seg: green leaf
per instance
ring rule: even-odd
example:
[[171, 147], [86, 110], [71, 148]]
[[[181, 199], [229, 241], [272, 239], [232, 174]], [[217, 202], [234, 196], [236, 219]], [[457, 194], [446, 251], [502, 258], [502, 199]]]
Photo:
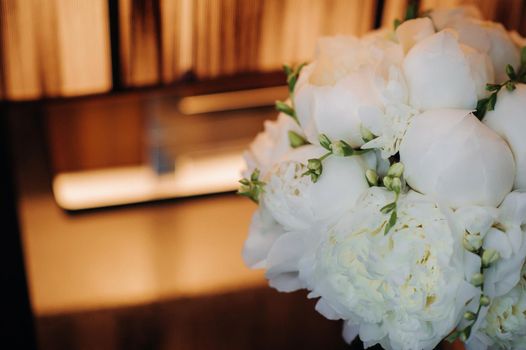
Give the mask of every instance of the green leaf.
[[482, 99], [477, 102], [477, 106], [475, 111], [474, 114], [479, 120], [482, 120], [487, 110], [487, 106], [488, 104], [489, 98], [486, 98]]
[[260, 174], [260, 170], [256, 168], [252, 173], [251, 176], [251, 181], [258, 181]]
[[298, 125], [299, 125], [299, 121], [296, 114], [294, 108], [282, 101], [276, 101], [275, 104], [275, 109], [293, 118]]
[[320, 134], [318, 137], [318, 140], [321, 146], [327, 150], [332, 151], [331, 146], [332, 143], [328, 136], [324, 134]]
[[401, 23], [402, 25], [402, 21], [400, 19], [396, 18], [395, 20], [394, 18], [393, 25], [395, 31], [400, 25]]
[[517, 77], [515, 70], [510, 64], [507, 64], [506, 67], [506, 73], [510, 79], [511, 80], [515, 80]]
[[491, 94], [488, 101], [486, 109], [487, 111], [491, 111], [494, 110], [497, 100], [497, 94], [496, 92], [492, 94]]
[[292, 73], [293, 72], [291, 67], [288, 65], [284, 64], [283, 67], [283, 69], [287, 78], [288, 80], [288, 78]]
[[501, 86], [500, 84], [488, 84], [490, 83], [486, 84], [486, 90], [491, 92], [498, 91], [500, 90]]
[[460, 335], [461, 332], [459, 331], [454, 331], [445, 338], [446, 341], [450, 343], [452, 343], [458, 339]]
[[277, 110], [286, 114], [290, 116], [295, 116], [295, 112], [293, 108], [284, 102], [282, 101], [276, 101], [275, 104], [275, 106]]
[[290, 146], [293, 148], [297, 148], [307, 144], [309, 144], [309, 142], [301, 135], [295, 132], [296, 131], [289, 130], [288, 133], [288, 137]]
[[418, 6], [417, 1], [411, 1], [406, 10], [405, 19], [406, 21], [409, 20], [417, 18], [418, 14]]
[[384, 206], [380, 209], [381, 213], [386, 214], [390, 213], [391, 212], [395, 209], [396, 209], [396, 202], [392, 202]]
[[372, 149], [354, 149], [353, 151], [353, 155], [361, 155], [375, 150], [371, 148]]
[[264, 187], [265, 183], [259, 180], [260, 172], [258, 169], [255, 169], [251, 175], [250, 179], [244, 178], [239, 181], [241, 185], [237, 192], [238, 195], [244, 196], [250, 199], [256, 203], [259, 203], [259, 199], [260, 195], [264, 192]]
[[395, 226], [397, 219], [397, 214], [396, 210], [393, 210], [391, 213], [390, 217], [385, 228], [384, 235], [387, 235], [391, 229]]
[[526, 66], [526, 46], [524, 46], [523, 48], [522, 46], [521, 53], [521, 66]]
[[304, 62], [298, 66], [293, 70], [288, 66], [285, 66], [289, 68], [284, 70], [287, 75], [287, 81], [290, 94], [294, 93], [295, 86], [296, 84], [302, 69], [308, 63]]

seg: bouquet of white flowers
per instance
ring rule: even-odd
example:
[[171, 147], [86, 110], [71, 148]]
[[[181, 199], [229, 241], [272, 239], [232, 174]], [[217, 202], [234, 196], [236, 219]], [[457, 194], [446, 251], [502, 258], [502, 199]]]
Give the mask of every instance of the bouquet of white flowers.
[[310, 298], [319, 298], [315, 309], [330, 320], [344, 320], [343, 337], [349, 343], [358, 335], [367, 347], [378, 343], [386, 349], [431, 349], [444, 339], [464, 341], [468, 349], [526, 349], [526, 46], [526, 40], [515, 33], [509, 33], [499, 24], [482, 20], [479, 12], [471, 7], [427, 12], [419, 18], [413, 8], [404, 21], [396, 21], [394, 29], [375, 31], [361, 38], [342, 36], [321, 38], [313, 61], [293, 68], [284, 66], [291, 99], [275, 103], [280, 113], [276, 121], [266, 121], [264, 132], [258, 135], [245, 155], [247, 166], [239, 193], [259, 202], [242, 255], [248, 267], [264, 268], [270, 285], [283, 293], [308, 288]]

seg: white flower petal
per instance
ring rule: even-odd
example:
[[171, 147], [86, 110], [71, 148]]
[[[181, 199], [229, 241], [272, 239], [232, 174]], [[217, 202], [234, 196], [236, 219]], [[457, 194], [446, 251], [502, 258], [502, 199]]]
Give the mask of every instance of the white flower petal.
[[414, 189], [422, 193], [436, 197], [451, 207], [456, 208], [473, 205], [488, 206], [497, 206], [511, 189], [513, 185], [515, 169], [514, 159], [511, 151], [503, 139], [481, 123], [467, 110], [442, 110], [438, 109], [425, 112], [414, 118], [410, 127], [407, 132], [400, 148], [400, 154], [401, 160], [405, 167], [404, 175], [409, 185]]

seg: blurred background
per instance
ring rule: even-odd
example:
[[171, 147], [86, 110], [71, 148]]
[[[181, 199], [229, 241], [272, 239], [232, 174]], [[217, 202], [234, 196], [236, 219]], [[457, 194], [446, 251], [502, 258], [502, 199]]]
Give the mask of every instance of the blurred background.
[[[275, 117], [273, 102], [288, 95], [280, 65], [307, 61], [312, 56], [317, 36], [345, 34], [359, 35], [403, 17], [407, 1], [401, 0], [0, 0], [0, 96], [2, 157], [0, 166], [8, 179], [2, 182], [2, 269], [9, 298], [5, 298], [9, 336], [20, 343], [17, 349], [290, 349], [348, 348], [340, 338], [340, 324], [320, 317], [303, 293], [281, 294], [267, 287], [262, 272], [244, 268], [240, 253], [255, 205], [233, 194], [242, 166], [241, 152], [262, 127], [263, 120]], [[500, 21], [508, 28], [526, 35], [526, 0], [492, 1], [420, 0], [420, 9], [476, 4], [488, 19]]]

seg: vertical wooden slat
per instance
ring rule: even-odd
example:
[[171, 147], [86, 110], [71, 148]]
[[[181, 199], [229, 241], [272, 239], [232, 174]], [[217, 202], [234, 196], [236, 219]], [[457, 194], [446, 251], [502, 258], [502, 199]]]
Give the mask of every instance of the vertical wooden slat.
[[56, 0], [57, 28], [57, 40], [60, 44], [57, 52], [61, 79], [61, 94], [66, 96], [71, 95], [77, 95], [109, 90], [110, 86], [111, 70], [108, 13], [107, 1], [101, 0], [93, 0], [89, 1], [79, 0]]
[[408, 2], [408, 0], [385, 0], [384, 7], [384, 12], [382, 18], [382, 27], [392, 27], [395, 19], [399, 19], [404, 18], [405, 12]]
[[4, 98], [14, 100], [39, 98], [45, 96], [67, 96], [103, 92], [111, 89], [111, 71], [109, 43], [109, 23], [107, 2], [103, 0], [84, 1], [80, 0], [0, 0], [1, 45], [2, 49], [0, 53], [3, 73], [1, 77]]
[[161, 18], [162, 44], [161, 49], [163, 61], [162, 72], [162, 79], [164, 83], [169, 83], [177, 80], [184, 74], [192, 69], [194, 39], [193, 34], [194, 8], [192, 0], [161, 0], [160, 7]]
[[43, 93], [40, 81], [37, 41], [35, 22], [37, 16], [36, 9], [32, 1], [1, 0], [0, 3], [0, 23], [2, 36], [0, 39], [2, 47], [0, 51], [2, 67], [1, 85], [3, 89], [2, 94], [4, 99], [28, 99], [40, 97]]
[[122, 73], [123, 83], [128, 86], [137, 86], [155, 84], [160, 81], [160, 41], [158, 30], [160, 21], [159, 0], [119, 0], [119, 19], [121, 35], [121, 47]]

